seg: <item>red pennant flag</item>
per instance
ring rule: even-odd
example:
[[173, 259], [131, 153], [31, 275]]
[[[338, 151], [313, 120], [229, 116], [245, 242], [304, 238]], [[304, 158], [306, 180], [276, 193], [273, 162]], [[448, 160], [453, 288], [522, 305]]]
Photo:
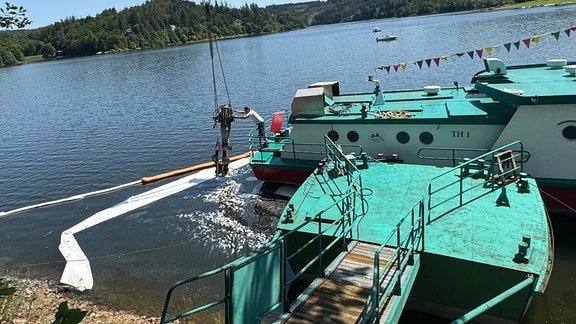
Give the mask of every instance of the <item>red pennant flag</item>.
[[483, 50], [481, 49], [477, 49], [476, 52], [479, 58], [482, 58]]
[[394, 64], [393, 67], [396, 72], [398, 71], [399, 65], [400, 64]]
[[530, 48], [530, 38], [525, 38], [527, 39], [523, 39], [522, 41], [524, 44], [525, 46], [526, 44], [526, 48]]
[[437, 66], [439, 66], [440, 58], [436, 57], [435, 59], [434, 57], [434, 62], [435, 62]]

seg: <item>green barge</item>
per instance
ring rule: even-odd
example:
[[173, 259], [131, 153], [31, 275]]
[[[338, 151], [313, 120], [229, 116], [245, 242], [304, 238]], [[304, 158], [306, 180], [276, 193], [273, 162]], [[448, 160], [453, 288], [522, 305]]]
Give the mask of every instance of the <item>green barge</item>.
[[[275, 239], [257, 251], [215, 270], [174, 284], [168, 292], [162, 318], [163, 324], [218, 309], [218, 318], [225, 323], [377, 323], [398, 323], [407, 308], [435, 315], [459, 323], [471, 321], [482, 323], [514, 323], [522, 320], [534, 297], [544, 293], [552, 268], [554, 246], [551, 225], [536, 182], [523, 171], [523, 164], [528, 157], [521, 142], [515, 142], [461, 163], [453, 168], [380, 162], [365, 155], [344, 154], [329, 138], [325, 136], [325, 158], [297, 190], [280, 216]], [[201, 305], [177, 305], [172, 301], [189, 286], [205, 280], [223, 280], [224, 293]]]

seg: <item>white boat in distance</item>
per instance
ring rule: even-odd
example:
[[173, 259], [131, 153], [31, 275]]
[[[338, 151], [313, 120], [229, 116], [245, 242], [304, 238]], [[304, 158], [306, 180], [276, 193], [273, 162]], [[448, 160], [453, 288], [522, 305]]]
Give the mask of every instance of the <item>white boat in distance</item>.
[[382, 35], [384, 36], [377, 37], [376, 40], [377, 42], [384, 41], [390, 41], [398, 39], [396, 35]]

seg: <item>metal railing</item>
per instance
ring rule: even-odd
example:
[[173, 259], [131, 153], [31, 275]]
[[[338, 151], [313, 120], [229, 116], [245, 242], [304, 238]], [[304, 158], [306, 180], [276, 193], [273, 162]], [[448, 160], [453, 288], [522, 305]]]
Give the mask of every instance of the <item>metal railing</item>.
[[[408, 266], [414, 265], [415, 252], [424, 250], [424, 229], [425, 225], [424, 221], [426, 212], [424, 198], [416, 204], [399, 220], [397, 224], [375, 253], [374, 259], [373, 276], [373, 285], [364, 307], [360, 316], [361, 320], [360, 323], [371, 323], [375, 321], [380, 321], [382, 310], [389, 301], [392, 295], [402, 295], [402, 277]], [[385, 247], [395, 246], [392, 254], [382, 269], [380, 265], [380, 255]]]
[[[317, 142], [296, 142], [296, 139], [283, 132], [290, 127], [286, 124], [284, 127], [284, 131], [271, 136], [267, 135], [266, 139], [270, 146], [270, 147], [275, 146], [281, 149], [284, 158], [291, 160], [296, 164], [300, 160], [320, 161], [326, 156], [326, 145], [325, 141], [320, 140]], [[270, 151], [270, 149], [262, 149], [263, 140], [264, 139], [257, 135], [257, 128], [252, 128], [248, 134], [249, 148], [254, 154], [261, 154], [265, 151]], [[363, 153], [363, 147], [356, 144], [338, 144], [337, 146], [342, 152], [349, 153], [354, 153], [359, 155]], [[268, 126], [272, 120], [274, 115], [266, 116], [264, 123]]]
[[[490, 151], [489, 149], [460, 148], [428, 147], [426, 147], [418, 150], [417, 154], [418, 158], [423, 160], [446, 161], [450, 161], [451, 167], [455, 167], [464, 161], [468, 160], [472, 157], [476, 157], [480, 154], [486, 153]], [[521, 156], [521, 160], [524, 163], [528, 162], [531, 156], [530, 152], [523, 151]], [[426, 153], [433, 154], [434, 152], [439, 153], [445, 153], [443, 154], [429, 155], [425, 155]], [[520, 153], [516, 151], [515, 153]]]
[[[458, 166], [450, 169], [430, 179], [428, 187], [428, 224], [431, 220], [432, 210], [436, 210], [435, 215], [436, 219], [452, 211], [499, 189], [505, 190], [506, 179], [517, 179], [523, 171], [524, 155], [523, 142], [517, 141], [501, 147], [470, 160], [466, 160]], [[448, 197], [438, 201], [433, 201], [432, 197], [439, 192], [443, 192]], [[455, 180], [445, 184], [444, 178], [453, 177]], [[481, 190], [477, 195], [471, 192], [478, 188], [483, 188], [488, 190]], [[500, 157], [501, 153], [506, 152], [505, 156]], [[473, 181], [479, 179], [484, 181]], [[517, 148], [515, 151], [511, 148]], [[440, 207], [444, 207], [441, 211]], [[470, 192], [471, 194], [465, 195]]]

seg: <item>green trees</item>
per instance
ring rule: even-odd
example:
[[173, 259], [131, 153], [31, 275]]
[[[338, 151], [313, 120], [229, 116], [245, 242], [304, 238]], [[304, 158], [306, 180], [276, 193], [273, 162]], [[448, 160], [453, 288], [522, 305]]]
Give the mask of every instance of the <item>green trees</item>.
[[26, 10], [21, 6], [13, 5], [7, 2], [5, 4], [5, 8], [0, 8], [0, 28], [6, 28], [10, 29], [14, 27], [23, 28], [30, 24], [31, 22], [26, 16]]
[[[43, 28], [17, 32], [13, 31], [0, 33], [0, 67], [22, 62], [24, 56], [41, 55], [46, 58], [53, 57], [57, 54], [65, 56], [91, 55], [100, 52], [114, 52], [140, 48], [160, 47], [204, 40], [208, 37], [204, 7], [193, 2], [177, 0], [149, 0], [145, 4], [126, 9], [119, 12], [113, 8], [105, 10], [93, 17], [78, 19], [71, 17]], [[254, 4], [237, 9], [216, 3], [212, 11], [215, 37], [230, 37], [244, 35], [257, 35], [291, 30], [304, 27], [303, 23], [285, 13], [270, 13]]]
[[[54, 57], [56, 54], [66, 56], [90, 55], [101, 52], [114, 52], [140, 48], [160, 47], [204, 40], [208, 38], [204, 6], [190, 1], [174, 0], [148, 0], [145, 4], [126, 9], [119, 12], [113, 8], [107, 9], [93, 17], [78, 19], [71, 17], [49, 26], [33, 30], [0, 32], [0, 67], [22, 62], [23, 56], [41, 55], [46, 58]], [[413, 16], [470, 10], [504, 5], [518, 0], [328, 0], [269, 6], [263, 9], [254, 4], [246, 4], [239, 9], [231, 8], [226, 4], [215, 2], [212, 10], [214, 37], [229, 37], [245, 35], [257, 35], [294, 30], [310, 25], [338, 23], [383, 18]], [[0, 9], [0, 27], [10, 28], [25, 26], [31, 22], [24, 16], [26, 12], [24, 8], [6, 4], [6, 9]]]
[[[20, 7], [6, 2], [5, 4], [5, 8], [0, 8], [0, 28], [12, 29], [13, 28], [23, 28], [31, 23], [26, 16], [26, 11], [21, 5]], [[0, 39], [0, 67], [16, 64], [24, 61], [24, 47], [17, 42], [9, 40]], [[32, 49], [29, 45], [28, 50]]]
[[[310, 21], [311, 25], [336, 23], [376, 19], [398, 17], [417, 16], [471, 10], [494, 7], [516, 2], [522, 0], [389, 0], [385, 1], [377, 0], [365, 0], [361, 1], [351, 0], [328, 0], [323, 7], [314, 9], [316, 13]], [[308, 7], [300, 8], [303, 12], [308, 11]], [[304, 3], [305, 6], [310, 3]]]

